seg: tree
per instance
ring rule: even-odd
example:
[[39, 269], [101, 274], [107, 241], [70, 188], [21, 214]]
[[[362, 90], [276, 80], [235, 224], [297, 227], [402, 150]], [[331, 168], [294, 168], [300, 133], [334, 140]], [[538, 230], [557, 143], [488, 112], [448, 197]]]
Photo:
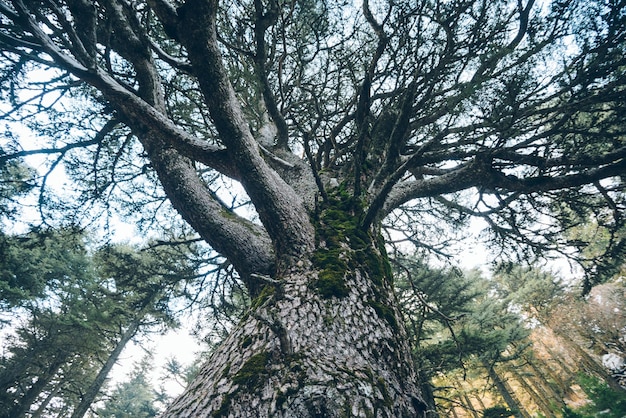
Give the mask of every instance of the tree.
[[[19, 197], [23, 196], [33, 189], [34, 170], [19, 159], [13, 159], [10, 161], [5, 162], [0, 165], [0, 218], [9, 218], [14, 217], [19, 206]], [[5, 131], [4, 136], [11, 139], [11, 134]], [[0, 155], [6, 154], [6, 151], [0, 147]]]
[[196, 280], [205, 276], [198, 271], [203, 256], [192, 242], [157, 244], [141, 250], [125, 245], [110, 245], [98, 249], [92, 254], [87, 250], [84, 237], [78, 230], [69, 228], [61, 230], [33, 231], [27, 235], [6, 236], [0, 270], [5, 281], [0, 281], [0, 305], [17, 317], [12, 325], [15, 335], [4, 343], [2, 348], [8, 355], [0, 357], [0, 416], [17, 417], [31, 412], [36, 415], [55, 413], [52, 409], [61, 407], [74, 418], [83, 417], [101, 393], [109, 374], [127, 344], [137, 333], [170, 328], [177, 323], [173, 305], [188, 297], [201, 297], [191, 290]]
[[154, 405], [156, 398], [156, 392], [149, 382], [148, 375], [151, 365], [151, 358], [148, 355], [136, 364], [134, 369], [131, 374], [129, 380], [118, 384], [108, 400], [105, 403], [104, 407], [97, 409], [97, 416], [108, 418], [120, 418], [131, 417], [146, 418], [156, 416], [158, 412]]
[[[495, 384], [498, 393], [504, 398], [511, 409], [517, 411], [521, 409], [496, 369], [496, 364], [509, 364], [520, 356], [528, 346], [528, 331], [524, 329], [520, 315], [509, 311], [509, 300], [498, 295], [496, 283], [486, 278], [477, 270], [464, 273], [456, 269], [436, 269], [416, 260], [410, 259], [397, 264], [402, 266], [401, 272], [397, 274], [395, 284], [401, 297], [401, 306], [408, 323], [407, 327], [418, 365], [425, 388], [428, 380], [436, 376], [453, 375], [456, 370], [462, 372], [464, 381], [468, 373], [485, 376]], [[447, 388], [424, 389], [424, 394], [444, 393]], [[434, 399], [425, 398], [429, 404], [436, 404]], [[444, 385], [460, 389], [460, 384]], [[469, 399], [466, 403], [468, 408], [473, 408]]]
[[[563, 249], [565, 220], [553, 210], [560, 205], [575, 210], [585, 202], [572, 196], [595, 195], [613, 209], [604, 224], [617, 226], [623, 213], [624, 133], [624, 2], [619, 0], [535, 3], [531, 1], [363, 2], [360, 8], [345, 2], [256, 0], [221, 3], [215, 0], [0, 1], [3, 98], [10, 106], [3, 118], [28, 121], [37, 133], [51, 142], [0, 156], [2, 162], [38, 152], [50, 155], [49, 171], [62, 162], [78, 185], [73, 191], [80, 214], [90, 214], [84, 202], [122, 202], [131, 213], [159, 209], [165, 196], [182, 218], [233, 266], [254, 302], [185, 393], [167, 410], [167, 416], [295, 416], [346, 415], [417, 416], [425, 409], [391, 282], [383, 233], [397, 229], [417, 246], [441, 253], [472, 216], [489, 224], [495, 243], [520, 255]], [[225, 185], [239, 183], [244, 193], [226, 203]]]
[[83, 234], [76, 228], [70, 227], [61, 229], [36, 229], [22, 235], [6, 235], [0, 231], [0, 307], [7, 309], [28, 305], [38, 298], [44, 297], [47, 289], [57, 289], [63, 286], [63, 278], [71, 277], [78, 281], [84, 280], [88, 276], [90, 267], [83, 241]]

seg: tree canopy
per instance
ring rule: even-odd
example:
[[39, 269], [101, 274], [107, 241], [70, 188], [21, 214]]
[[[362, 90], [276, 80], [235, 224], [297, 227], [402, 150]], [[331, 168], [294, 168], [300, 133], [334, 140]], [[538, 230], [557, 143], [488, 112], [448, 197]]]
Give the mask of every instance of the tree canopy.
[[[393, 226], [422, 247], [440, 249], [445, 243], [436, 232], [440, 221], [458, 222], [473, 216], [486, 220], [496, 240], [512, 247], [561, 250], [565, 238], [558, 232], [594, 215], [613, 231], [622, 225], [624, 154], [624, 4], [619, 1], [518, 2], [430, 1], [408, 4], [363, 1], [361, 8], [350, 3], [317, 1], [232, 1], [145, 1], [3, 1], [0, 6], [2, 25], [0, 38], [2, 53], [3, 119], [27, 121], [49, 144], [38, 150], [51, 156], [53, 165], [66, 157], [69, 173], [80, 179], [81, 199], [121, 197], [130, 188], [143, 188], [146, 196], [126, 196], [128, 201], [153, 203], [165, 196], [154, 187], [155, 175], [173, 206], [216, 250], [228, 257], [248, 281], [251, 273], [269, 274], [285, 254], [299, 255], [312, 245], [311, 221], [303, 217], [339, 183], [363, 203], [362, 227], [393, 217]], [[241, 183], [263, 226], [232, 213], [232, 206], [218, 199], [216, 176]], [[2, 162], [38, 151], [34, 146], [9, 144], [3, 148]]]

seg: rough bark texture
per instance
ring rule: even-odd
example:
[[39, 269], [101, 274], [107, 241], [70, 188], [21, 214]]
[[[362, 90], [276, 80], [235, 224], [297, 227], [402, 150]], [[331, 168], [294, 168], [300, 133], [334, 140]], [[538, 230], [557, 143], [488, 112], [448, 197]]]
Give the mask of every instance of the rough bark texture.
[[346, 283], [346, 292], [337, 290], [342, 297], [330, 296], [315, 285], [320, 278], [309, 262], [302, 262], [300, 267], [281, 278], [278, 285], [268, 285], [254, 302], [250, 312], [213, 356], [183, 396], [170, 406], [164, 417], [248, 417], [340, 417], [347, 416], [370, 417], [421, 417], [424, 406], [417, 386], [409, 349], [388, 284], [380, 286], [357, 269], [345, 274], [353, 276]]

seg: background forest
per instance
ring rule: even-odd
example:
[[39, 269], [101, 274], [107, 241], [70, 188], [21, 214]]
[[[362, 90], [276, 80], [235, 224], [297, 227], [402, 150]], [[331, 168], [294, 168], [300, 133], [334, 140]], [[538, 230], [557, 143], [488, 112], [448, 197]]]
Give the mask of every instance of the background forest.
[[[0, 404], [3, 417], [154, 417], [192, 379], [200, 362], [248, 309], [250, 301], [234, 281], [220, 280], [230, 272], [200, 241], [173, 234], [139, 244], [111, 243], [101, 245], [93, 233], [75, 228], [36, 227], [23, 233], [10, 232], [23, 208], [15, 203], [19, 194], [27, 194], [34, 170], [22, 163], [7, 165], [2, 172], [2, 214], [5, 226], [0, 238], [0, 299], [1, 313]], [[512, 264], [494, 265], [487, 271], [431, 266], [421, 255], [400, 256], [391, 261], [396, 273], [396, 285], [424, 392], [431, 396], [441, 417], [625, 417], [626, 409], [626, 274], [623, 268], [612, 277], [583, 294], [580, 280], [537, 267]], [[170, 357], [159, 371], [155, 371], [153, 352], [160, 336], [172, 330], [191, 333], [204, 350], [197, 359]], [[144, 350], [135, 350], [133, 370], [111, 372], [121, 359], [129, 366], [127, 347], [131, 341]], [[592, 226], [586, 224], [579, 233], [590, 233]], [[234, 287], [226, 290], [217, 283], [231, 283]]]

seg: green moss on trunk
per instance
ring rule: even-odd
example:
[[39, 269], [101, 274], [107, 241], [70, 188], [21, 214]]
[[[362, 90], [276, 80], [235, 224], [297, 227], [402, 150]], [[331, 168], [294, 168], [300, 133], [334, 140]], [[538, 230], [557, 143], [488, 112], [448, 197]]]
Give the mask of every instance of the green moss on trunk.
[[371, 300], [367, 302], [375, 311], [379, 318], [386, 320], [395, 330], [398, 326], [395, 315], [392, 309], [386, 305], [376, 301]]
[[370, 233], [360, 227], [360, 220], [363, 214], [362, 204], [340, 188], [334, 194], [330, 195], [328, 201], [323, 203], [316, 224], [317, 241], [320, 248], [312, 255], [312, 262], [319, 272], [318, 279], [313, 285], [318, 291], [320, 295], [326, 298], [347, 296], [349, 291], [348, 282], [354, 271], [358, 269], [378, 287], [382, 287], [386, 281], [391, 281], [391, 270], [384, 247], [384, 243], [379, 239], [374, 239]]
[[250, 390], [254, 389], [257, 385], [263, 381], [263, 377], [268, 373], [266, 367], [269, 361], [270, 355], [266, 352], [262, 352], [252, 356], [248, 360], [233, 377], [233, 384], [246, 386]]

